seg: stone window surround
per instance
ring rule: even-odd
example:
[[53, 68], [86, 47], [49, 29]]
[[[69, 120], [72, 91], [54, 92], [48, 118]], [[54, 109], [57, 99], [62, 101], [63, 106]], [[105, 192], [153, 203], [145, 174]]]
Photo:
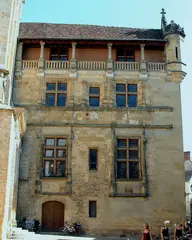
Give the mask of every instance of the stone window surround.
[[[88, 152], [89, 156], [88, 154], [88, 160], [89, 170], [90, 172], [97, 171], [98, 171], [98, 167], [99, 155], [99, 148], [97, 147], [90, 147], [88, 148]], [[97, 150], [97, 155], [96, 164], [96, 168], [95, 169], [91, 169], [90, 166], [91, 165], [90, 158], [90, 150]]]
[[[143, 105], [144, 98], [143, 93], [144, 95], [143, 88], [143, 81], [140, 81], [131, 79], [127, 80], [123, 79], [117, 79], [116, 81], [115, 79], [114, 93], [113, 91], [114, 97], [113, 95], [113, 100], [115, 103], [115, 107], [116, 105], [116, 84], [127, 84], [125, 85], [132, 84], [136, 84], [137, 86], [137, 107]], [[127, 105], [125, 108], [129, 109], [129, 108]], [[118, 108], [120, 109], [119, 106]]]
[[[97, 218], [97, 200], [89, 200], [89, 206], [88, 204], [89, 210], [88, 208], [89, 213], [88, 211], [89, 215], [89, 218]], [[95, 215], [93, 216], [91, 216], [91, 203], [95, 203]]]
[[[43, 139], [44, 139], [43, 149], [42, 154], [42, 162], [43, 174], [41, 178], [51, 179], [55, 178], [53, 179], [63, 178], [61, 179], [66, 179], [68, 175], [68, 163], [70, 146], [69, 143], [69, 136], [65, 135], [44, 135]], [[49, 160], [44, 157], [44, 150], [47, 148], [45, 144], [46, 139], [52, 139], [54, 138], [56, 142], [58, 138], [59, 139], [66, 139], [66, 152], [65, 169], [65, 176], [58, 176], [48, 177], [44, 175], [44, 161]], [[57, 158], [54, 157], [54, 166], [55, 164], [55, 163], [57, 159]], [[54, 149], [56, 150], [56, 143]], [[49, 146], [48, 147], [49, 149]], [[55, 166], [54, 167], [55, 169]]]
[[[116, 142], [115, 149], [116, 154], [115, 163], [114, 168], [115, 166], [116, 172], [116, 181], [119, 182], [142, 182], [143, 178], [143, 166], [144, 162], [142, 161], [144, 161], [143, 150], [143, 144], [142, 137], [137, 135], [124, 136], [120, 135], [116, 135], [115, 138]], [[140, 178], [138, 179], [118, 179], [117, 176], [117, 161], [118, 163], [117, 156], [117, 140], [120, 139], [128, 139], [126, 140], [133, 139], [138, 139], [139, 143], [139, 170]]]
[[[103, 103], [102, 100], [103, 102], [104, 96], [104, 83], [100, 82], [102, 83], [92, 82], [86, 81], [82, 81], [84, 84], [84, 88], [82, 101], [84, 98], [86, 103], [85, 104], [85, 105], [90, 108], [97, 109], [100, 107], [102, 107]], [[100, 102], [99, 107], [93, 107], [89, 106], [89, 88], [91, 87], [96, 87], [100, 89]]]
[[[69, 81], [60, 79], [47, 79], [49, 80], [45, 81], [44, 90], [44, 98], [43, 96], [44, 100], [46, 106], [46, 95], [49, 91], [47, 89], [47, 84], [50, 83], [56, 84], [56, 90], [54, 91], [56, 95], [58, 93], [57, 89], [57, 85], [60, 83], [64, 83], [67, 84], [66, 97], [66, 102], [65, 106], [57, 106], [57, 104], [56, 104], [53, 106], [48, 106], [51, 107], [60, 107], [65, 108], [69, 103], [70, 98], [69, 89]], [[62, 91], [61, 93], [63, 93]]]

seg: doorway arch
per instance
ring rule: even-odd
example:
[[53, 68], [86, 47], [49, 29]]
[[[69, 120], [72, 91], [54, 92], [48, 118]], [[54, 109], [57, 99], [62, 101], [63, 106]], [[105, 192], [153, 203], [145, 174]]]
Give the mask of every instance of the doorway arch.
[[64, 204], [60, 202], [56, 201], [49, 201], [42, 204], [42, 231], [49, 232], [58, 232], [60, 228], [64, 225]]

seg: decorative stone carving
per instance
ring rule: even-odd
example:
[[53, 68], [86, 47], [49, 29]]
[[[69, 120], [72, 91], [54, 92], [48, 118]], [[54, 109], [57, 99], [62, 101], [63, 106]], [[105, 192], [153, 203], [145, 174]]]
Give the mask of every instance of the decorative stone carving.
[[170, 23], [171, 24], [167, 24], [167, 19], [166, 21], [165, 15], [166, 13], [164, 9], [162, 9], [161, 15], [162, 13], [161, 26], [163, 35], [166, 36], [170, 34], [178, 34], [184, 38], [186, 36], [184, 30], [184, 28], [181, 28], [180, 25], [176, 24], [172, 19]]
[[7, 70], [6, 71], [2, 65], [0, 65], [0, 105], [5, 105], [5, 90], [7, 78], [6, 77], [9, 73]]

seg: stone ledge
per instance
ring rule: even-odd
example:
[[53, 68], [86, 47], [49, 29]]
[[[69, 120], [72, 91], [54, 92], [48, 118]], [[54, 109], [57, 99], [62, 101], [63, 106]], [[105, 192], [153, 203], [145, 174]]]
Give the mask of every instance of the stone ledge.
[[29, 110], [45, 110], [52, 111], [50, 110], [59, 111], [83, 111], [87, 112], [92, 111], [100, 112], [107, 111], [113, 111], [117, 112], [128, 111], [135, 112], [142, 111], [153, 112], [158, 111], [173, 112], [174, 110], [174, 108], [170, 106], [139, 106], [134, 108], [122, 107], [124, 108], [112, 107], [104, 107], [92, 108], [87, 106], [81, 107], [82, 106], [68, 107], [69, 106], [64, 107], [60, 107], [54, 106], [55, 107], [50, 107], [43, 105], [37, 105], [19, 104], [15, 104], [16, 107], [21, 107], [25, 108]]

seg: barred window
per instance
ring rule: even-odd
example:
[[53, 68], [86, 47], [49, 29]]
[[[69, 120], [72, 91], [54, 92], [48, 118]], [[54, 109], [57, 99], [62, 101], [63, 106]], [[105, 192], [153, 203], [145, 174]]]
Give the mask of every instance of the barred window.
[[66, 175], [67, 152], [67, 139], [62, 137], [47, 137], [46, 139], [45, 137], [44, 152], [43, 157], [44, 173], [44, 177], [65, 177]]
[[140, 140], [137, 138], [128, 138], [124, 139], [118, 138], [117, 141], [117, 179], [134, 180], [139, 180], [140, 178], [141, 173], [140, 172]]
[[66, 106], [67, 92], [67, 83], [47, 83], [46, 88], [46, 105], [49, 106]]
[[136, 107], [137, 105], [137, 88], [137, 84], [116, 84], [116, 106], [119, 107]]
[[89, 149], [89, 170], [97, 170], [98, 155], [98, 150], [96, 149]]

